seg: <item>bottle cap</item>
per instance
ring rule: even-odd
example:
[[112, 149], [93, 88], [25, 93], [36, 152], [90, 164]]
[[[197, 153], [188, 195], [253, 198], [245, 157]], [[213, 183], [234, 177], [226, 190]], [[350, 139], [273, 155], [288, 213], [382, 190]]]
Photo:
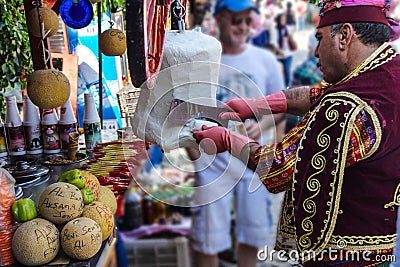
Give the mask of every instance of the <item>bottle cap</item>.
[[89, 93], [85, 93], [84, 96], [84, 110], [83, 123], [91, 123], [100, 122], [100, 118], [95, 104], [93, 95]]
[[32, 102], [28, 96], [29, 95], [24, 95], [23, 112], [23, 117], [24, 115], [23, 121], [23, 125], [26, 126], [34, 126], [40, 124], [40, 120], [37, 108]]
[[77, 121], [74, 114], [70, 100], [69, 98], [65, 104], [61, 106], [60, 113], [60, 118], [59, 123], [62, 124], [73, 124], [77, 122]]
[[6, 124], [5, 122], [6, 127], [17, 127], [22, 125], [22, 121], [17, 109], [16, 100], [15, 96], [11, 95], [13, 96], [7, 96], [5, 97], [6, 105]]
[[42, 125], [49, 125], [58, 124], [58, 119], [57, 114], [54, 108], [52, 109], [43, 109], [42, 116]]

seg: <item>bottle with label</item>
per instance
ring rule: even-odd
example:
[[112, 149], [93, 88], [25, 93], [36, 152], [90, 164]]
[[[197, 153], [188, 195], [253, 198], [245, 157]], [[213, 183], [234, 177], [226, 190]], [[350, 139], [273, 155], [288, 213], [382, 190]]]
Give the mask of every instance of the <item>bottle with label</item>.
[[43, 145], [41, 128], [41, 124], [37, 108], [31, 101], [28, 96], [29, 95], [24, 95], [23, 116], [24, 116], [23, 123], [24, 131], [25, 135], [26, 151], [27, 154], [38, 154], [43, 153]]
[[122, 229], [127, 230], [132, 230], [138, 228], [143, 224], [142, 215], [142, 199], [141, 195], [137, 191], [136, 187], [132, 186], [125, 194], [124, 212], [123, 219], [123, 225]]
[[73, 132], [77, 132], [77, 125], [76, 123], [77, 121], [74, 114], [70, 100], [69, 98], [66, 103], [62, 106], [61, 107], [60, 112], [59, 129], [61, 141], [61, 146], [62, 150], [66, 152], [68, 151], [69, 137], [69, 133]]
[[153, 223], [153, 201], [152, 197], [148, 194], [146, 193], [143, 198], [142, 200], [142, 204], [143, 224], [148, 225]]
[[3, 122], [0, 117], [0, 157], [3, 157], [7, 156], [8, 152], [7, 151], [6, 141], [5, 128]]
[[24, 131], [21, 118], [19, 114], [16, 102], [15, 96], [5, 96], [6, 106], [6, 117], [5, 124], [7, 139], [8, 151], [9, 155], [13, 156], [24, 155], [26, 154], [25, 145], [25, 140]]
[[53, 154], [61, 152], [60, 139], [59, 133], [58, 118], [55, 109], [43, 109], [42, 118], [42, 123], [41, 121], [42, 127], [43, 139], [44, 149], [44, 153], [49, 154]]
[[84, 114], [83, 119], [84, 131], [86, 151], [90, 153], [97, 144], [102, 142], [101, 129], [101, 124], [100, 119], [94, 100], [93, 95], [89, 93], [84, 93]]

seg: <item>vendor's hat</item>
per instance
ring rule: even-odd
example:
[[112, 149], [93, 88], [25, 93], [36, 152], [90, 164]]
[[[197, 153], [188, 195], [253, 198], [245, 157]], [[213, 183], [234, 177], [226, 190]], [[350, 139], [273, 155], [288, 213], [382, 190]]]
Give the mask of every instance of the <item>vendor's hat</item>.
[[322, 0], [319, 5], [320, 7], [320, 21], [318, 27], [322, 27], [339, 23], [350, 22], [374, 22], [389, 25], [388, 18], [386, 16], [390, 6], [390, 0]]
[[398, 22], [387, 16], [390, 6], [390, 0], [321, 0], [320, 5], [320, 21], [317, 27], [318, 28], [340, 23], [369, 22], [380, 23], [389, 26], [391, 32], [390, 41], [397, 39], [400, 35], [400, 27]]
[[227, 9], [233, 12], [239, 12], [247, 9], [251, 9], [259, 13], [258, 9], [254, 4], [252, 0], [217, 0], [215, 7], [214, 15], [218, 13], [224, 9]]

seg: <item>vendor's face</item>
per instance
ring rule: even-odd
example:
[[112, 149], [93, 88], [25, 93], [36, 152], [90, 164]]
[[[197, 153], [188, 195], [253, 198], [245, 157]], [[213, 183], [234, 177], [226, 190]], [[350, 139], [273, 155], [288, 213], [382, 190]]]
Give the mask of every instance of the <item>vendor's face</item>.
[[339, 42], [340, 34], [337, 32], [332, 38], [331, 33], [331, 26], [326, 26], [318, 29], [315, 35], [318, 41], [318, 44], [314, 52], [314, 54], [319, 60], [318, 64], [320, 69], [323, 74], [323, 78], [326, 82], [331, 83], [335, 83], [339, 81], [346, 75], [345, 64], [345, 60], [342, 53], [339, 48]]
[[217, 20], [220, 31], [220, 39], [223, 45], [229, 46], [234, 48], [242, 46], [246, 41], [249, 35], [251, 28], [252, 18], [251, 13], [251, 9], [249, 9], [239, 12], [232, 12], [228, 10], [224, 10], [216, 16], [216, 20]]

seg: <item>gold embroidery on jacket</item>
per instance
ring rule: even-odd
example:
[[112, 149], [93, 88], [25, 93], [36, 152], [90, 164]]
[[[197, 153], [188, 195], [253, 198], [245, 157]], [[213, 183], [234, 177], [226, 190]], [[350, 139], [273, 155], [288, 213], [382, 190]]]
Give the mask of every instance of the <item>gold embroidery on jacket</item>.
[[[332, 105], [325, 116], [329, 121], [335, 121], [339, 112], [334, 108], [339, 105], [352, 105], [348, 112], [343, 114], [342, 120], [339, 124], [342, 132], [336, 141], [339, 142], [340, 153], [336, 149], [337, 158], [332, 161], [336, 164], [335, 171], [331, 172], [332, 178], [330, 185], [331, 189], [329, 195], [331, 200], [326, 203], [328, 209], [324, 212], [327, 216], [324, 222], [324, 228], [320, 230], [321, 234], [317, 242], [313, 244], [309, 237], [314, 232], [312, 219], [321, 208], [318, 208], [312, 199], [318, 194], [319, 182], [315, 182], [313, 176], [321, 172], [320, 168], [324, 166], [326, 159], [318, 156], [323, 152], [319, 151], [316, 155], [312, 165], [316, 172], [307, 178], [306, 182], [308, 190], [315, 193], [303, 201], [303, 209], [311, 215], [303, 219], [301, 226], [305, 233], [301, 236], [297, 236], [298, 244], [300, 252], [311, 249], [318, 255], [327, 245], [333, 233], [335, 226], [337, 217], [340, 212], [339, 208], [340, 202], [341, 189], [343, 183], [344, 169], [349, 141], [356, 116], [364, 109], [366, 113], [370, 114], [376, 130], [376, 142], [366, 156], [367, 157], [371, 156], [378, 148], [381, 140], [381, 130], [377, 116], [373, 110], [362, 100], [357, 96], [347, 92], [340, 92], [336, 93], [328, 94], [321, 99], [320, 108], [327, 104]], [[317, 141], [319, 146], [323, 150], [329, 143], [330, 137], [323, 134], [332, 125], [330, 125], [320, 133]], [[300, 142], [299, 151], [304, 148], [301, 144], [304, 138], [306, 138], [308, 130], [311, 128], [306, 124], [306, 129]], [[313, 122], [316, 119], [313, 113], [308, 124]], [[325, 206], [322, 203], [321, 207]]]
[[395, 205], [400, 206], [400, 184], [399, 184], [396, 189], [394, 194], [393, 201], [391, 201], [391, 202], [384, 205], [384, 209], [385, 207], [386, 209], [390, 207], [395, 206]]
[[332, 235], [327, 247], [334, 249], [357, 250], [369, 250], [388, 249], [392, 249], [395, 245], [397, 234], [390, 234], [392, 235], [378, 236], [350, 236]]

